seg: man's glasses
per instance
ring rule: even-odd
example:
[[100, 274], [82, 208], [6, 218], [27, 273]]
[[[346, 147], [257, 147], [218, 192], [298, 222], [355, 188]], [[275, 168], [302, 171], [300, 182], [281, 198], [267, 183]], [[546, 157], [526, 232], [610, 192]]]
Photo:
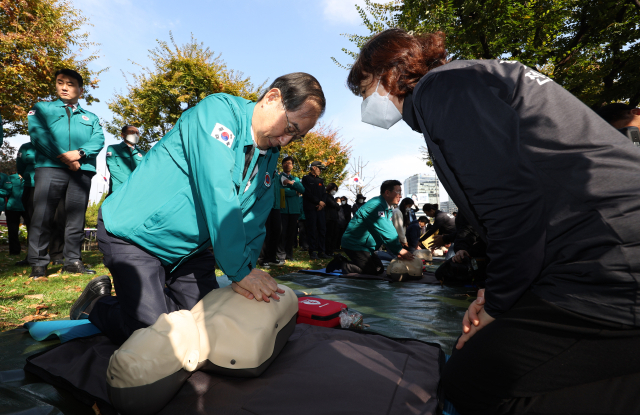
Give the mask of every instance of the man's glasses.
[[300, 135], [298, 130], [290, 124], [288, 117], [288, 115], [286, 109], [284, 109], [286, 119], [287, 123], [287, 127], [285, 129], [285, 135], [291, 136], [292, 137], [290, 141], [291, 142], [297, 141], [301, 141], [305, 136], [306, 135]]

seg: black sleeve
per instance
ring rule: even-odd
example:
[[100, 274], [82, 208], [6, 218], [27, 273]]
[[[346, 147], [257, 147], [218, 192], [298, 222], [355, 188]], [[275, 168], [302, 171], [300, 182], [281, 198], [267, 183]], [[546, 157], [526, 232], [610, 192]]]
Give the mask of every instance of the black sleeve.
[[[445, 163], [451, 169], [487, 233], [487, 256], [492, 259], [487, 268], [485, 311], [494, 317], [510, 309], [540, 273], [544, 258], [545, 232], [543, 187], [533, 164], [526, 156], [519, 137], [520, 118], [515, 110], [505, 101], [510, 95], [507, 85], [497, 77], [474, 67], [439, 72], [432, 76], [419, 93], [420, 105], [426, 112], [420, 115], [431, 139], [439, 148], [444, 159], [434, 162]], [[544, 114], [540, 114], [540, 123], [545, 122]]]
[[478, 235], [467, 220], [464, 217], [461, 213], [459, 213], [455, 220], [457, 233], [454, 242], [454, 248], [456, 252], [462, 250], [469, 252], [473, 244], [478, 239]]
[[325, 204], [333, 209], [337, 209], [336, 210], [340, 208], [340, 205], [336, 202], [334, 197], [331, 195], [325, 193]]
[[310, 180], [308, 176], [304, 176], [301, 181], [302, 184], [305, 189], [305, 191], [303, 194], [303, 198], [315, 205], [318, 205], [320, 201], [313, 193], [311, 189], [311, 185]]

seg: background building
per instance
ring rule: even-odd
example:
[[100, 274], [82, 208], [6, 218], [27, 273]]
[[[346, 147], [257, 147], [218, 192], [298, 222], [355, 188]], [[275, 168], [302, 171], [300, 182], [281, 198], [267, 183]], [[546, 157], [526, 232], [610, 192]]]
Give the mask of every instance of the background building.
[[404, 181], [403, 190], [404, 197], [412, 197], [420, 209], [426, 203], [434, 204], [435, 203], [440, 204], [439, 195], [439, 182], [437, 177], [424, 174], [416, 174], [411, 176]]
[[457, 206], [455, 204], [452, 200], [447, 200], [449, 201], [445, 201], [440, 204], [440, 210], [446, 213], [452, 213], [458, 210]]

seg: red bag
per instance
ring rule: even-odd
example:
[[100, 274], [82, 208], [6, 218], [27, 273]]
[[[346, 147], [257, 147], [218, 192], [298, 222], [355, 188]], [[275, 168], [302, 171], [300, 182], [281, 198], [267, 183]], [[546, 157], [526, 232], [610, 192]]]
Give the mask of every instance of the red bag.
[[340, 319], [339, 315], [342, 309], [348, 309], [345, 304], [334, 301], [311, 297], [301, 297], [298, 299], [299, 309], [297, 320], [297, 324], [301, 323], [325, 327], [335, 327], [340, 325]]

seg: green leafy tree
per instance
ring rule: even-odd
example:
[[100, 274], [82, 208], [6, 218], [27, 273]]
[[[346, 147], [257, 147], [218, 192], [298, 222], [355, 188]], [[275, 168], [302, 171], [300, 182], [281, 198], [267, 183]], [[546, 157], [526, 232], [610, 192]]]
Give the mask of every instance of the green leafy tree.
[[103, 71], [92, 71], [88, 69], [88, 64], [98, 58], [98, 54], [90, 52], [83, 57], [79, 56], [96, 44], [87, 41], [88, 34], [82, 31], [82, 26], [89, 23], [78, 9], [73, 8], [71, 0], [0, 0], [0, 113], [6, 138], [19, 134], [27, 134], [27, 113], [36, 102], [49, 99], [55, 99], [55, 84], [54, 73], [61, 68], [68, 68], [76, 70], [83, 76], [85, 88], [84, 97], [88, 104], [98, 100], [88, 91], [97, 88], [99, 80], [97, 76]]
[[[369, 32], [367, 36], [345, 35], [359, 47], [373, 34], [391, 27], [400, 27], [415, 33], [446, 32], [448, 51], [452, 59], [515, 59], [548, 75], [594, 109], [605, 103], [624, 101], [636, 106], [640, 101], [640, 46], [638, 33], [640, 28], [640, 0], [596, 0], [410, 0], [381, 3], [365, 0], [365, 7], [356, 6], [365, 26]], [[357, 55], [356, 51], [342, 50], [354, 59]]]
[[158, 46], [150, 51], [149, 57], [153, 62], [153, 68], [142, 68], [142, 75], [132, 74], [133, 82], [127, 81], [128, 91], [124, 94], [116, 94], [108, 104], [109, 108], [115, 115], [114, 119], [106, 124], [107, 131], [119, 138], [121, 127], [127, 124], [134, 125], [140, 129], [141, 137], [139, 144], [143, 149], [147, 150], [173, 128], [182, 113], [195, 105], [209, 95], [216, 93], [225, 93], [256, 101], [264, 85], [255, 88], [248, 77], [244, 77], [243, 73], [228, 69], [223, 60], [202, 43], [198, 43], [192, 34], [190, 42], [179, 47], [170, 32], [170, 43], [158, 40]]
[[336, 128], [320, 124], [307, 134], [302, 142], [298, 141], [288, 145], [282, 149], [278, 167], [279, 171], [281, 165], [282, 159], [287, 156], [291, 156], [294, 161], [294, 165], [292, 175], [300, 178], [309, 173], [309, 166], [314, 161], [322, 161], [327, 168], [320, 174], [326, 184], [333, 182], [340, 186], [347, 176], [345, 169], [349, 161], [351, 150], [348, 144], [343, 143]]
[[102, 204], [107, 197], [107, 193], [104, 193], [101, 198], [97, 203], [93, 202], [89, 202], [86, 210], [85, 217], [85, 227], [90, 228], [97, 228], [97, 223], [99, 210]]
[[15, 147], [11, 146], [9, 142], [5, 141], [1, 147], [0, 156], [0, 172], [4, 173], [9, 175], [16, 171], [16, 153], [17, 151]]

